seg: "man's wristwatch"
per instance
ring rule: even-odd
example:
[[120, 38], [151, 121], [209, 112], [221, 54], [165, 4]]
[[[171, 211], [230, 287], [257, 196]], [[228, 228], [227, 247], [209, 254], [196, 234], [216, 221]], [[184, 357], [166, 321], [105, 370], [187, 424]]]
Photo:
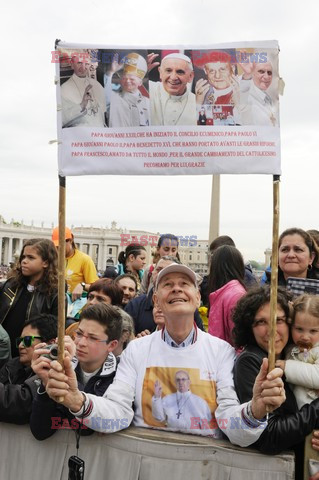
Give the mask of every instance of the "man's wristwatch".
[[86, 283], [85, 282], [81, 282], [81, 286], [83, 287], [83, 290], [85, 290]]

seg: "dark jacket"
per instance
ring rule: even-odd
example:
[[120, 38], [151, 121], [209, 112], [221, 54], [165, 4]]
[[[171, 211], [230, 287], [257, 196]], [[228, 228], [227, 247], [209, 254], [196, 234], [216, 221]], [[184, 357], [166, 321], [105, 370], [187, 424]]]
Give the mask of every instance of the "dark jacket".
[[[126, 306], [124, 310], [131, 315], [134, 321], [135, 329], [135, 334], [137, 334], [146, 329], [147, 329], [151, 332], [155, 331], [156, 325], [153, 319], [153, 303], [152, 299], [153, 295], [153, 287], [148, 294], [143, 294], [139, 296], [132, 299]], [[199, 313], [196, 308], [194, 315], [194, 320], [198, 327], [203, 331], [203, 326], [201, 318]]]
[[[269, 416], [268, 425], [254, 446], [264, 453], [271, 454], [277, 454], [285, 450], [293, 448], [295, 450], [297, 462], [296, 471], [299, 471], [295, 478], [302, 478], [301, 473], [302, 463], [303, 442], [306, 436], [314, 429], [319, 428], [319, 399], [314, 400], [311, 404], [305, 405], [299, 410], [293, 393], [283, 377], [285, 385], [286, 400], [282, 405]], [[234, 381], [237, 394], [241, 403], [249, 401], [252, 397], [253, 386], [257, 375], [258, 374], [264, 357], [267, 357], [267, 353], [257, 346], [249, 346], [240, 354], [236, 361], [234, 368]]]
[[258, 286], [258, 283], [256, 278], [253, 273], [252, 266], [249, 264], [251, 263], [246, 263], [245, 266], [245, 268], [244, 283], [247, 289], [249, 289]]
[[7, 333], [4, 328], [0, 324], [0, 369], [10, 358], [11, 360], [11, 344], [10, 339]]
[[0, 371], [0, 421], [17, 424], [24, 424], [29, 422], [33, 397], [35, 396], [38, 385], [38, 378], [34, 374], [31, 368], [23, 366], [20, 362], [19, 357], [16, 357], [5, 364]]
[[[58, 315], [58, 294], [57, 290], [52, 295], [48, 295], [42, 291], [41, 284], [34, 291], [31, 301], [29, 303], [26, 318], [27, 320], [32, 316], [43, 313]], [[10, 277], [3, 285], [0, 291], [0, 324], [2, 324], [10, 310], [15, 304], [19, 298], [23, 290], [24, 286], [16, 287], [14, 279]]]
[[[44, 440], [53, 435], [59, 428], [71, 428], [75, 430], [78, 428], [79, 424], [75, 418], [66, 407], [55, 402], [47, 395], [42, 383], [32, 404], [32, 412], [30, 420], [30, 427], [34, 437], [38, 440]], [[108, 387], [113, 381], [116, 371], [118, 362], [114, 355], [110, 353], [100, 370], [92, 377], [89, 380], [85, 387], [83, 386], [81, 369], [75, 358], [74, 361], [79, 390], [98, 396], [103, 396]], [[86, 435], [91, 435], [94, 431], [83, 425], [81, 429], [81, 434]]]

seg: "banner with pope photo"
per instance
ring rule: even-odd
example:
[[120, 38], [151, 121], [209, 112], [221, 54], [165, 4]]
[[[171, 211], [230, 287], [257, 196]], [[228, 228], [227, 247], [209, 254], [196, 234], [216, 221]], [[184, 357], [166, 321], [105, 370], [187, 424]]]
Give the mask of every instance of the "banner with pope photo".
[[57, 75], [57, 101], [59, 156], [59, 172], [60, 176], [109, 174], [118, 175], [252, 174], [280, 174], [279, 94], [281, 82], [279, 75], [278, 58], [279, 49], [276, 41], [260, 41], [195, 47], [164, 47], [160, 48], [118, 47], [72, 44], [57, 42], [56, 50], [52, 52], [52, 62], [56, 63]]

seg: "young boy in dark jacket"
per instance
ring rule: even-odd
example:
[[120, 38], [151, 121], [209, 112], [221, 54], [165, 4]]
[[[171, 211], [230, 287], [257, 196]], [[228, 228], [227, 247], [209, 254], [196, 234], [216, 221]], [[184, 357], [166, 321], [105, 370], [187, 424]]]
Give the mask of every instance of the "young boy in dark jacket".
[[[100, 396], [104, 395], [108, 387], [112, 383], [117, 367], [117, 361], [112, 352], [117, 347], [122, 331], [122, 323], [120, 313], [110, 305], [101, 303], [87, 307], [82, 311], [78, 328], [75, 333], [76, 356], [73, 361], [79, 387], [82, 391]], [[46, 353], [42, 344], [36, 349], [32, 365], [33, 369], [41, 379], [42, 383], [33, 402], [30, 423], [32, 434], [39, 440], [43, 440], [51, 436], [60, 428], [70, 428], [75, 430], [79, 428], [78, 422], [68, 409], [49, 398], [45, 391], [51, 359], [42, 356]], [[89, 434], [93, 432], [83, 425], [80, 433]], [[71, 354], [70, 344], [67, 348]]]

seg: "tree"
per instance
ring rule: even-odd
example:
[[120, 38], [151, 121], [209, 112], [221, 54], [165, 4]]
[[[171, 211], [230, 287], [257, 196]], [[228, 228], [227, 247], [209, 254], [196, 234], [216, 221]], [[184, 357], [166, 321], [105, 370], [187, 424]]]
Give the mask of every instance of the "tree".
[[254, 260], [249, 260], [249, 262], [252, 268], [258, 270], [263, 270], [264, 268], [260, 263]]

